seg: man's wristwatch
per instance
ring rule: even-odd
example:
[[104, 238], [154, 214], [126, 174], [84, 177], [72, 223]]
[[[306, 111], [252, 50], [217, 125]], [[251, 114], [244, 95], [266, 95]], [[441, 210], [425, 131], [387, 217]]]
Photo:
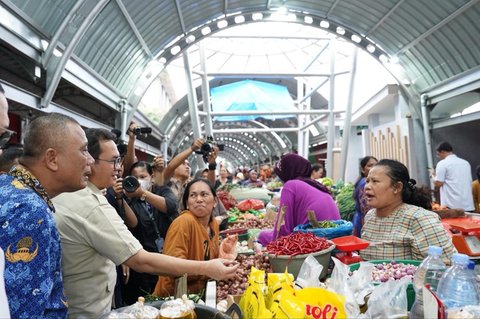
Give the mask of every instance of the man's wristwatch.
[[142, 195], [140, 199], [140, 200], [145, 201], [147, 196], [147, 191], [145, 191]]

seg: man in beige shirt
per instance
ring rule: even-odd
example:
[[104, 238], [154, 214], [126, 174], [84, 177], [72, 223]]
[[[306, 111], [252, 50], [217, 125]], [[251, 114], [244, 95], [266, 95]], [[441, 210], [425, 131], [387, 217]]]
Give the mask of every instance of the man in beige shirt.
[[191, 261], [145, 251], [125, 226], [113, 207], [109, 205], [101, 190], [114, 184], [120, 171], [121, 158], [114, 142], [114, 135], [105, 129], [88, 129], [86, 133], [88, 141], [88, 149], [95, 161], [87, 188], [76, 192], [57, 196], [54, 201], [57, 212], [55, 216], [62, 243], [62, 265], [65, 291], [69, 302], [69, 318], [76, 318], [80, 316], [90, 318], [97, 318], [110, 310], [116, 277], [115, 265], [124, 264], [138, 272], [145, 272], [155, 274], [168, 274], [180, 276], [186, 273], [194, 275], [203, 275], [216, 279], [229, 278], [235, 275], [238, 266], [223, 260], [217, 259], [206, 261]]

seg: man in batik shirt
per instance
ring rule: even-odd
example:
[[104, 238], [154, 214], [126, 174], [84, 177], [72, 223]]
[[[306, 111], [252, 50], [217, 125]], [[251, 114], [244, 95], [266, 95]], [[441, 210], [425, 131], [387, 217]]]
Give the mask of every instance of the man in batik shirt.
[[13, 167], [8, 174], [0, 174], [0, 247], [5, 251], [5, 285], [10, 311], [12, 318], [66, 318], [68, 305], [63, 290], [61, 266], [61, 249], [59, 236], [53, 216], [55, 210], [50, 199], [63, 192], [70, 192], [85, 188], [93, 159], [87, 151], [87, 139], [81, 126], [72, 118], [59, 114], [53, 113], [33, 120], [24, 134], [24, 154], [19, 161], [19, 165]]

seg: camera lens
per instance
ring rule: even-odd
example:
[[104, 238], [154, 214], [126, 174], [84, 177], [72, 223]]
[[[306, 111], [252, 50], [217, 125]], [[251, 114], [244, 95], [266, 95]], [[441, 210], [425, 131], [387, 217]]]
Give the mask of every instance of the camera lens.
[[152, 128], [150, 127], [136, 127], [133, 129], [133, 133], [136, 135], [145, 134], [150, 134], [152, 132]]
[[128, 176], [126, 177], [125, 177], [122, 184], [125, 191], [130, 192], [135, 192], [138, 188], [140, 186], [139, 182], [137, 178], [133, 176]]

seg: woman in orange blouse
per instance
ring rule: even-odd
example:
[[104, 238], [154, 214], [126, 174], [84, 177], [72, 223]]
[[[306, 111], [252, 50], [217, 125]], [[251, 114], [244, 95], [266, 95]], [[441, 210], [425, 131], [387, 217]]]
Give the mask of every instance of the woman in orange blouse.
[[[208, 260], [218, 258], [219, 254], [219, 227], [217, 221], [212, 216], [212, 212], [218, 201], [215, 190], [207, 179], [197, 178], [187, 184], [182, 198], [183, 206], [187, 208], [172, 223], [166, 235], [163, 252], [164, 254], [180, 258], [192, 260]], [[160, 276], [153, 294], [159, 296], [169, 296], [174, 294], [174, 286], [175, 278], [168, 276]], [[204, 288], [208, 278], [203, 276], [189, 276], [187, 280], [188, 293], [200, 293]]]

